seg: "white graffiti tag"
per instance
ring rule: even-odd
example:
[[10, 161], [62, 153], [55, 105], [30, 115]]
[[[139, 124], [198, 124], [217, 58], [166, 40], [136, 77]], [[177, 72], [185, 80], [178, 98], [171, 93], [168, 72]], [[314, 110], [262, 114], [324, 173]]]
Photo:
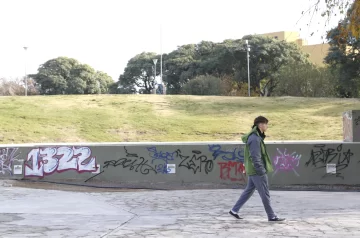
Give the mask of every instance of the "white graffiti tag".
[[42, 177], [45, 175], [49, 175], [55, 172], [61, 172], [69, 170], [75, 170], [80, 173], [83, 172], [95, 172], [97, 169], [96, 158], [91, 155], [91, 150], [87, 147], [49, 147], [47, 148], [40, 148], [31, 150], [28, 154], [27, 159], [25, 163], [25, 176], [29, 176]]
[[13, 163], [19, 155], [19, 154], [16, 155], [18, 148], [0, 148], [0, 174], [5, 175], [13, 175], [12, 171], [12, 167]]

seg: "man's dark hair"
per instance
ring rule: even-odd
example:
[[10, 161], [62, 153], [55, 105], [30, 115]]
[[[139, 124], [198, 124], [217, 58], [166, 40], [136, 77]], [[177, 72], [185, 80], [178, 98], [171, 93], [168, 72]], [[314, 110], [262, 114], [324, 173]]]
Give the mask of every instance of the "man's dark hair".
[[262, 116], [257, 116], [259, 117], [255, 118], [253, 127], [256, 126], [258, 126], [258, 124], [263, 123], [267, 124], [268, 123], [268, 119]]

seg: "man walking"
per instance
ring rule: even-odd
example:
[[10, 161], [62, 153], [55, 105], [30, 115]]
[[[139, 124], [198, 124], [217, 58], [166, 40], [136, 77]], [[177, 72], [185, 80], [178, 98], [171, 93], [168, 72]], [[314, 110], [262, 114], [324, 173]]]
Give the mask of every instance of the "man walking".
[[264, 116], [259, 116], [254, 120], [254, 124], [250, 133], [242, 137], [242, 141], [246, 144], [244, 153], [245, 169], [248, 176], [248, 181], [247, 186], [234, 206], [228, 213], [238, 219], [243, 219], [237, 214], [241, 208], [253, 194], [256, 188], [260, 196], [268, 217], [268, 221], [275, 222], [280, 222], [286, 219], [277, 217], [272, 208], [270, 202], [270, 197], [268, 185], [268, 178], [267, 173], [273, 171], [272, 163], [268, 154], [267, 154], [264, 142], [265, 136], [265, 132], [268, 127], [268, 121]]

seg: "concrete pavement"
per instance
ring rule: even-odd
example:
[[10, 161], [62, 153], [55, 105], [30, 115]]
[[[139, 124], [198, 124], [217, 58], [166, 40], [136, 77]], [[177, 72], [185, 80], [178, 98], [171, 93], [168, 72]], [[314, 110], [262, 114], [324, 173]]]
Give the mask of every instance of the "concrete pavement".
[[271, 191], [273, 205], [278, 214], [287, 218], [288, 222], [281, 224], [272, 224], [267, 222], [265, 213], [257, 193], [250, 199], [242, 211], [245, 220], [236, 220], [230, 217], [227, 213], [240, 194], [241, 190], [228, 189], [216, 190], [143, 191], [131, 192], [105, 192], [99, 193], [75, 192], [9, 187], [0, 187], [0, 237], [120, 237], [270, 237], [360, 237], [360, 193], [356, 192]]

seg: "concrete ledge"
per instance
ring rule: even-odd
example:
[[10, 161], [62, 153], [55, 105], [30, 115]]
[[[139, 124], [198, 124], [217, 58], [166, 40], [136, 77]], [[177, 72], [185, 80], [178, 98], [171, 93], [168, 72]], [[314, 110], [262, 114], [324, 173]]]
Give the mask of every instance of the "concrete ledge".
[[[193, 188], [225, 188], [246, 184], [247, 178], [244, 163], [244, 144], [237, 141], [229, 142], [183, 142], [171, 143], [149, 142], [127, 143], [80, 143], [1, 145], [0, 150], [0, 178], [63, 181], [67, 180], [79, 183], [93, 183], [102, 182], [106, 183], [129, 184], [133, 186], [138, 186], [145, 184], [152, 188], [185, 186]], [[272, 186], [305, 185], [311, 184], [318, 185], [360, 185], [360, 176], [358, 172], [360, 168], [360, 142], [355, 143], [336, 141], [273, 141], [267, 143], [268, 152], [271, 158], [274, 168], [274, 172], [269, 174], [269, 181]]]

